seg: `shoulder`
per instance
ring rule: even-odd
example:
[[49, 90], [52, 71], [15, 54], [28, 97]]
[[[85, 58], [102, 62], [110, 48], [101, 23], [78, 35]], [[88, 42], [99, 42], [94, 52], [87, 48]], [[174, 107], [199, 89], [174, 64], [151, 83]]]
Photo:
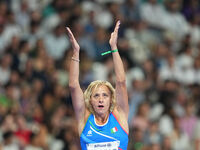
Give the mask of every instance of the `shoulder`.
[[125, 113], [119, 108], [117, 107], [115, 107], [112, 113], [123, 129], [128, 133], [129, 133], [128, 121], [127, 121]]

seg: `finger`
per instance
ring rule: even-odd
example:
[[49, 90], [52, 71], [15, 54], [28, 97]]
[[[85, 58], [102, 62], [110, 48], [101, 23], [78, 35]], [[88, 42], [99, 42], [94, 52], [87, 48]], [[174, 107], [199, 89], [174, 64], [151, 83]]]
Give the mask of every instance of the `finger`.
[[69, 27], [66, 27], [67, 32], [68, 32], [70, 35], [71, 31]]
[[68, 34], [70, 38], [74, 38], [73, 34], [70, 29], [71, 28], [67, 27], [66, 28], [68, 32]]
[[120, 24], [120, 20], [118, 20], [115, 26], [114, 32], [118, 33], [118, 31]]
[[71, 38], [72, 34], [72, 33], [69, 27], [66, 27], [68, 34]]

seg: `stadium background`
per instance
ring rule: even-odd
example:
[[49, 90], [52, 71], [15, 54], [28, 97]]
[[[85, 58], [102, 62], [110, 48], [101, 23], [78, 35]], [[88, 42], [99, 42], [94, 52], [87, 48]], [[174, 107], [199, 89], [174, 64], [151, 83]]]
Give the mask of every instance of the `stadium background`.
[[108, 42], [110, 34], [116, 21], [120, 19], [121, 25], [119, 33], [118, 48], [123, 60], [127, 76], [127, 83], [129, 95], [129, 103], [130, 107], [129, 122], [130, 129], [128, 150], [200, 150], [200, 9], [199, 0], [83, 0], [0, 0], [0, 150], [80, 150], [79, 139], [68, 87], [68, 78], [69, 62], [71, 58], [71, 48], [66, 33], [65, 27], [67, 26], [71, 28], [81, 47], [80, 66], [80, 82], [83, 89], [92, 81], [97, 79], [108, 80], [114, 85], [114, 80], [111, 54], [102, 58], [101, 53], [110, 49]]

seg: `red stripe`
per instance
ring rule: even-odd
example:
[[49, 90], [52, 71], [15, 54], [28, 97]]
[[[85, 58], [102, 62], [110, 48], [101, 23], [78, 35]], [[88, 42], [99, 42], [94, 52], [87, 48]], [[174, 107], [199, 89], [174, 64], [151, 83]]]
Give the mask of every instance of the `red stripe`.
[[119, 150], [124, 150], [122, 149], [118, 147]]
[[125, 131], [125, 130], [121, 125], [116, 117], [113, 113], [112, 111], [112, 113], [113, 115], [121, 127], [127, 135], [129, 134]]

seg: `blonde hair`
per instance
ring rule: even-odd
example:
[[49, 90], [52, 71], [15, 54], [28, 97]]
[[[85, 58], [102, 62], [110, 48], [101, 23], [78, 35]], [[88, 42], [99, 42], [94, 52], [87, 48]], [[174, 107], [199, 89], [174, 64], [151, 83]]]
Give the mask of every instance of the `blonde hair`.
[[109, 110], [111, 113], [114, 109], [116, 104], [115, 91], [115, 90], [111, 84], [112, 83], [110, 83], [107, 81], [96, 80], [96, 81], [91, 82], [90, 85], [89, 85], [84, 93], [84, 98], [86, 106], [90, 112], [94, 114], [94, 111], [92, 106], [90, 102], [91, 96], [93, 92], [94, 91], [99, 87], [103, 85], [104, 85], [108, 88], [111, 93], [111, 102]]

